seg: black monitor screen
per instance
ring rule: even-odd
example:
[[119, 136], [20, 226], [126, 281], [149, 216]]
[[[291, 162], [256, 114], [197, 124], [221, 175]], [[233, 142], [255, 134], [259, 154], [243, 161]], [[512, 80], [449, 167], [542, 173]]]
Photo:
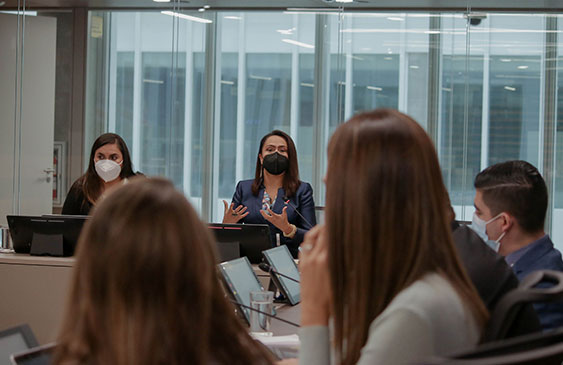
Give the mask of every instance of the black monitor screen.
[[270, 236], [269, 226], [266, 224], [220, 224], [210, 223], [208, 226], [214, 234], [217, 241], [222, 243], [229, 242], [233, 243], [238, 242], [240, 249], [240, 256], [242, 257], [247, 256], [251, 264], [257, 264], [261, 262], [263, 251], [273, 247]]
[[[86, 216], [22, 216], [8, 215], [7, 219], [15, 253], [30, 253], [40, 255], [65, 256], [73, 256], [80, 233], [85, 222], [90, 217]], [[55, 247], [58, 242], [62, 242], [62, 247]], [[32, 249], [32, 242], [34, 246]], [[41, 243], [36, 245], [37, 242]]]
[[[248, 260], [245, 257], [241, 258], [226, 262], [219, 265], [220, 270], [226, 283], [230, 293], [236, 301], [250, 307], [250, 291], [264, 291]], [[241, 307], [240, 309], [248, 322], [250, 319], [249, 310]]]
[[[284, 245], [262, 252], [271, 268], [277, 272], [286, 276], [274, 274], [276, 279], [276, 283], [284, 293], [292, 305], [294, 305], [300, 302], [300, 275], [296, 264], [286, 245]], [[295, 280], [288, 279], [290, 278]]]

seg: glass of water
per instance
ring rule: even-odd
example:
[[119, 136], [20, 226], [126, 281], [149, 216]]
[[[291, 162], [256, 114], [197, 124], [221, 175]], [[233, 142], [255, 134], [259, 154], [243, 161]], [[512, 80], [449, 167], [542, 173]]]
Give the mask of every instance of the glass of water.
[[274, 293], [271, 291], [250, 291], [250, 306], [255, 310], [250, 310], [250, 331], [253, 335], [272, 336], [272, 333], [270, 329], [271, 325], [271, 317], [273, 314], [273, 303]]
[[14, 251], [8, 227], [4, 227], [0, 226], [0, 253], [13, 253]]

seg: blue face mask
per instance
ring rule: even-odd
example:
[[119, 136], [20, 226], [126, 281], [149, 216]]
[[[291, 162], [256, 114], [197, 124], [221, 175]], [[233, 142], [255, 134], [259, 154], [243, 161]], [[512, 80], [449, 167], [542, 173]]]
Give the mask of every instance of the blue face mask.
[[480, 218], [474, 213], [472, 218], [472, 222], [471, 227], [488, 246], [496, 252], [498, 252], [500, 248], [500, 243], [501, 239], [505, 236], [506, 232], [503, 232], [498, 239], [494, 240], [490, 240], [486, 232], [486, 228], [488, 224], [494, 221], [500, 217], [502, 213], [501, 213], [487, 221], [485, 221]]

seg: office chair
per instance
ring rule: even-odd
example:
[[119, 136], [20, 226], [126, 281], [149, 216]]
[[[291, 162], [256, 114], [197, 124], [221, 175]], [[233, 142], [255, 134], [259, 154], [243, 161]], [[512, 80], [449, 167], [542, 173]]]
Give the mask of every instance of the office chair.
[[426, 361], [419, 362], [420, 365], [440, 365], [444, 364], [467, 365], [561, 365], [563, 361], [563, 328], [548, 332], [526, 335], [506, 340], [489, 343], [480, 346], [476, 349], [460, 353], [453, 354], [446, 357], [434, 357]]
[[[435, 357], [420, 363], [429, 365], [440, 364], [481, 365], [526, 364], [561, 365], [563, 361], [563, 328], [547, 332], [541, 332], [505, 340], [506, 335], [524, 304], [538, 302], [544, 302], [563, 301], [563, 272], [548, 270], [540, 270], [530, 274], [522, 281], [518, 287], [505, 295], [499, 302], [492, 313], [491, 318], [484, 332], [481, 345], [474, 349], [454, 354], [444, 357]], [[533, 288], [541, 282], [551, 282], [554, 286], [547, 288]]]
[[[491, 314], [489, 322], [486, 327], [482, 339], [482, 343], [486, 343], [505, 339], [509, 329], [513, 324], [519, 312], [525, 303], [548, 302], [563, 301], [563, 272], [548, 270], [540, 270], [531, 273], [523, 279], [517, 288], [509, 292], [500, 300]], [[547, 288], [533, 288], [541, 282], [548, 282], [554, 285]]]

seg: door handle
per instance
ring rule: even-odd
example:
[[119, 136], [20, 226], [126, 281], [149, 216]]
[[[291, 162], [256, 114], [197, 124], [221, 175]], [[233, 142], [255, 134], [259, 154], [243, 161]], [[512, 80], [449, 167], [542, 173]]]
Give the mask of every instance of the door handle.
[[51, 176], [57, 171], [53, 168], [47, 168], [42, 171], [47, 175], [45, 181], [48, 183], [52, 182], [51, 181]]

